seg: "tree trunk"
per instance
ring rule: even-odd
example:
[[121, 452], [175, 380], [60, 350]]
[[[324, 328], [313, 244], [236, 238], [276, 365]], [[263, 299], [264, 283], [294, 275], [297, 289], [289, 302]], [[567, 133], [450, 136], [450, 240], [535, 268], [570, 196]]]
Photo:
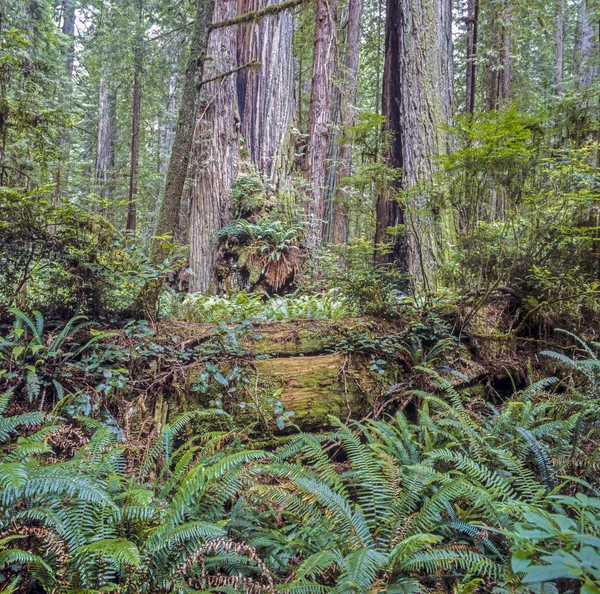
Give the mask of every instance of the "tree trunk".
[[[401, 18], [401, 0], [387, 0], [385, 35], [385, 54], [382, 95], [382, 114], [385, 118], [384, 131], [389, 136], [390, 142], [389, 147], [383, 157], [387, 167], [403, 172], [403, 137], [401, 127], [400, 102], [402, 94], [400, 60], [401, 38], [404, 34]], [[378, 255], [379, 261], [395, 262], [397, 266], [403, 270], [408, 271], [408, 245], [405, 235], [389, 234], [389, 229], [405, 223], [404, 210], [399, 201], [401, 187], [400, 180], [377, 189], [375, 243], [377, 245], [388, 244], [392, 247], [388, 253]]]
[[[65, 69], [66, 87], [63, 102], [65, 109], [70, 109], [73, 90], [72, 82], [74, 67], [74, 41], [76, 10], [75, 0], [64, 0], [63, 5], [63, 18], [62, 33], [67, 39], [67, 46], [65, 52]], [[61, 148], [61, 160], [57, 167], [55, 174], [55, 181], [54, 202], [60, 201], [61, 196], [68, 183], [68, 166], [70, 151], [70, 140], [68, 131], [64, 131], [60, 136], [58, 141]]]
[[[348, 9], [348, 18], [346, 68], [344, 90], [342, 101], [341, 123], [343, 127], [353, 126], [356, 122], [357, 112], [356, 106], [360, 48], [359, 38], [362, 15], [364, 7], [364, 0], [349, 0]], [[333, 225], [333, 235], [332, 240], [334, 244], [345, 244], [348, 240], [348, 204], [341, 187], [334, 202]], [[353, 148], [351, 143], [347, 142], [342, 145], [338, 175], [338, 183], [345, 178], [350, 176], [352, 172]]]
[[[386, 76], [383, 106], [389, 120], [388, 127], [392, 136], [390, 149], [386, 159], [389, 165], [402, 171], [401, 188], [405, 194], [406, 208], [402, 209], [393, 196], [385, 195], [379, 197], [377, 212], [378, 239], [384, 235], [387, 227], [406, 222], [406, 233], [393, 240], [393, 253], [416, 284], [426, 289], [430, 288], [434, 256], [439, 250], [445, 235], [450, 233], [451, 222], [442, 208], [435, 222], [429, 211], [427, 184], [431, 183], [435, 167], [435, 159], [448, 151], [448, 136], [444, 126], [448, 124], [453, 110], [451, 0], [388, 0], [386, 36]], [[443, 225], [436, 229], [437, 222]]]
[[[98, 122], [95, 168], [95, 180], [98, 196], [105, 201], [109, 201], [112, 191], [112, 174], [114, 167], [115, 118], [115, 108], [116, 100], [115, 93], [107, 80], [107, 76], [103, 75], [100, 80], [99, 89]], [[105, 209], [109, 206], [105, 203]]]
[[329, 128], [332, 112], [332, 79], [335, 56], [335, 31], [337, 0], [317, 0], [316, 8], [315, 39], [313, 58], [313, 72], [309, 113], [309, 140], [305, 160], [305, 174], [310, 187], [307, 209], [309, 227], [308, 244], [310, 249], [315, 249], [321, 244], [323, 229], [324, 199], [329, 141]]
[[[237, 42], [237, 65], [241, 66], [255, 60], [260, 62], [260, 68], [242, 70], [237, 73], [237, 94], [241, 131], [251, 161], [259, 172], [276, 188], [286, 181], [293, 161], [293, 148], [290, 131], [294, 119], [293, 40], [293, 17], [289, 11], [277, 15], [265, 17], [261, 21], [239, 26]], [[277, 2], [273, 0], [238, 0], [238, 15], [262, 9]]]
[[592, 0], [581, 0], [579, 15], [579, 23], [576, 44], [576, 52], [578, 61], [577, 78], [578, 87], [581, 89], [589, 88], [592, 83], [598, 75], [599, 70], [597, 65], [598, 55], [597, 56], [599, 42], [598, 35], [599, 22], [594, 17], [593, 5]]
[[137, 193], [137, 172], [139, 161], [140, 121], [141, 91], [141, 49], [136, 42], [135, 57], [133, 90], [132, 113], [131, 150], [130, 161], [130, 171], [127, 210], [127, 220], [126, 227], [128, 230], [135, 231], [137, 222], [137, 211], [135, 202]]
[[[228, 76], [203, 85], [198, 108], [194, 153], [195, 183], [192, 192], [190, 219], [190, 267], [193, 273], [190, 280], [190, 291], [208, 292], [213, 284], [213, 268], [217, 233], [231, 218], [230, 191], [236, 177], [239, 155], [239, 118], [237, 112], [236, 81], [234, 76]], [[237, 31], [234, 26], [213, 31], [208, 44], [207, 54], [210, 59], [205, 63], [204, 78], [209, 78], [232, 69], [236, 65]], [[221, 0], [215, 5], [214, 20], [221, 20], [236, 17], [238, 0]]]
[[475, 110], [476, 69], [477, 44], [478, 32], [479, 6], [479, 0], [468, 0], [467, 28], [466, 67], [466, 113], [472, 115]]
[[556, 0], [555, 34], [554, 47], [554, 62], [555, 84], [555, 94], [560, 97], [564, 92], [563, 82], [564, 45], [565, 23], [564, 0]]
[[165, 186], [158, 215], [154, 241], [152, 248], [152, 259], [157, 263], [164, 259], [168, 252], [163, 246], [162, 237], [166, 235], [174, 236], [178, 227], [182, 196], [189, 165], [196, 119], [196, 104], [198, 92], [198, 75], [202, 75], [210, 29], [216, 0], [197, 0], [194, 30], [190, 44], [189, 55], [173, 144], [165, 181]]
[[174, 136], [176, 100], [178, 78], [177, 63], [177, 52], [174, 50], [170, 60], [171, 73], [169, 81], [167, 101], [165, 113], [159, 127], [158, 171], [162, 177], [166, 175], [170, 154], [172, 148]]
[[490, 15], [489, 19], [497, 24], [493, 29], [496, 33], [495, 37], [491, 42], [491, 53], [495, 58], [490, 60], [490, 65], [486, 73], [486, 83], [487, 105], [489, 110], [498, 110], [507, 106], [511, 99], [511, 88], [513, 61], [511, 50], [512, 40], [512, 31], [511, 0], [503, 0], [502, 4], [490, 4]]

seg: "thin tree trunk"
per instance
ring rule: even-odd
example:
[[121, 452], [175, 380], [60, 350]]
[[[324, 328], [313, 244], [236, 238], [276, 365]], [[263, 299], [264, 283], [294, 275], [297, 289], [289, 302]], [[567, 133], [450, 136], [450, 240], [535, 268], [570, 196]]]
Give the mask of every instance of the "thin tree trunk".
[[[195, 135], [194, 152], [195, 182], [192, 192], [190, 215], [190, 267], [193, 273], [190, 279], [190, 291], [208, 292], [214, 285], [213, 271], [217, 232], [231, 219], [230, 191], [235, 180], [239, 157], [239, 118], [237, 112], [236, 81], [233, 75], [203, 85], [199, 104]], [[208, 79], [219, 73], [231, 70], [236, 65], [237, 31], [233, 26], [212, 32], [206, 52], [210, 59], [204, 66], [204, 78]], [[234, 18], [237, 13], [237, 0], [221, 0], [215, 5], [214, 20]]]
[[554, 47], [554, 62], [555, 84], [555, 94], [558, 96], [562, 95], [564, 90], [563, 83], [564, 44], [565, 24], [564, 0], [556, 0], [555, 34]]
[[140, 41], [139, 37], [136, 41], [136, 45], [134, 53], [134, 72], [133, 91], [132, 114], [131, 148], [130, 161], [130, 171], [127, 210], [127, 219], [126, 228], [132, 231], [136, 231], [137, 219], [136, 197], [137, 193], [137, 172], [139, 161], [140, 125], [141, 87], [141, 68], [142, 70]]
[[479, 8], [479, 0], [468, 0], [467, 28], [466, 69], [466, 113], [472, 115], [475, 110], [476, 69], [477, 44], [478, 32]]
[[106, 202], [111, 198], [112, 188], [112, 174], [114, 167], [115, 118], [115, 107], [116, 99], [114, 90], [109, 85], [106, 74], [100, 78], [99, 91], [98, 122], [95, 168], [95, 181], [97, 189], [97, 193], [105, 203], [105, 210], [108, 206]]
[[[74, 67], [74, 41], [76, 9], [75, 0], [64, 0], [63, 5], [63, 18], [62, 33], [67, 39], [67, 46], [65, 52], [65, 69], [66, 87], [63, 102], [65, 108], [70, 110], [73, 91], [72, 83]], [[70, 140], [68, 130], [61, 134], [58, 141], [61, 148], [61, 161], [57, 167], [55, 174], [55, 179], [54, 202], [60, 201], [61, 196], [68, 183], [68, 164], [70, 152]]]
[[[287, 179], [293, 160], [293, 148], [290, 131], [294, 118], [293, 17], [289, 11], [277, 15], [265, 17], [259, 22], [239, 26], [237, 45], [237, 62], [239, 66], [257, 60], [261, 63], [259, 68], [243, 70], [237, 73], [237, 93], [241, 130], [251, 161], [259, 172], [276, 188]], [[260, 10], [277, 3], [273, 0], [238, 0], [238, 14]]]
[[335, 56], [335, 31], [337, 0], [317, 0], [316, 8], [315, 39], [313, 58], [313, 73], [309, 114], [309, 141], [305, 161], [305, 174], [310, 186], [310, 194], [307, 209], [309, 227], [308, 238], [309, 248], [314, 249], [320, 245], [322, 240], [326, 173], [326, 162], [329, 144], [329, 129], [332, 112], [332, 79]]
[[494, 3], [489, 5], [490, 12], [489, 19], [496, 24], [494, 28], [495, 35], [492, 40], [490, 50], [495, 59], [490, 59], [486, 75], [486, 90], [487, 106], [489, 110], [498, 110], [507, 106], [511, 98], [511, 86], [513, 63], [511, 51], [512, 34], [511, 29], [511, 0], [503, 0], [502, 4]]
[[503, 39], [502, 54], [502, 85], [501, 106], [507, 106], [511, 100], [511, 93], [512, 71], [513, 67], [512, 60], [512, 11], [511, 0], [505, 0], [504, 7]]
[[203, 71], [211, 23], [213, 18], [215, 0], [197, 0], [195, 22], [189, 52], [175, 134], [165, 181], [165, 186], [158, 215], [155, 235], [157, 239], [153, 242], [152, 255], [154, 262], [160, 262], [168, 253], [163, 247], [162, 237], [166, 235], [174, 236], [177, 230], [179, 220], [182, 196], [189, 165], [195, 126], [196, 104], [198, 92], [198, 79]]

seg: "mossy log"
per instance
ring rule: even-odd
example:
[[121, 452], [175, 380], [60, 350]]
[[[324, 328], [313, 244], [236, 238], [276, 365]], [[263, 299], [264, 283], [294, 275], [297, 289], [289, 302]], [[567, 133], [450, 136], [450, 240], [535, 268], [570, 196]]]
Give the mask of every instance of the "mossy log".
[[351, 415], [357, 418], [368, 409], [369, 397], [364, 390], [364, 386], [369, 383], [369, 376], [366, 365], [359, 359], [348, 359], [342, 354], [325, 354], [312, 356], [276, 358], [255, 361], [260, 391], [268, 394], [270, 390], [279, 388], [283, 390], [278, 398], [284, 404], [285, 410], [294, 412], [293, 423], [306, 431], [318, 430], [327, 427], [329, 414], [344, 419]]

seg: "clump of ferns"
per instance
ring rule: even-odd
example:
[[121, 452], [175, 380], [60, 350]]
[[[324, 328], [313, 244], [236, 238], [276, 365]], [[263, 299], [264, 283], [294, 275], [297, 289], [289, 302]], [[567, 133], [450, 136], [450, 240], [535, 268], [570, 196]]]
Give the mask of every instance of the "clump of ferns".
[[[417, 588], [416, 574], [438, 576], [449, 570], [465, 570], [477, 566], [480, 574], [489, 577], [499, 575], [501, 571], [496, 554], [497, 548], [487, 536], [470, 522], [471, 517], [479, 519], [490, 512], [478, 488], [464, 479], [438, 472], [414, 440], [414, 429], [400, 413], [391, 423], [376, 421], [353, 423], [350, 428], [332, 419], [335, 431], [325, 436], [300, 435], [278, 451], [277, 459], [266, 468], [274, 480], [253, 486], [251, 493], [257, 501], [268, 502], [271, 508], [279, 510], [296, 528], [295, 539], [303, 543], [304, 560], [295, 572], [290, 591], [334, 591], [338, 592], [367, 591], [376, 583]], [[332, 444], [346, 455], [351, 468], [340, 475], [329, 454]], [[465, 506], [470, 512], [458, 511]]]

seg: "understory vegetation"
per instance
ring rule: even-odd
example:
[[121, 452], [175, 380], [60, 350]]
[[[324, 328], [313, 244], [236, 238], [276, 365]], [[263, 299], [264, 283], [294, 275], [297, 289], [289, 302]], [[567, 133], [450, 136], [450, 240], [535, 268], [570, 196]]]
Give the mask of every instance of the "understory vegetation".
[[0, 0], [0, 594], [600, 594], [600, 4], [595, 0]]

